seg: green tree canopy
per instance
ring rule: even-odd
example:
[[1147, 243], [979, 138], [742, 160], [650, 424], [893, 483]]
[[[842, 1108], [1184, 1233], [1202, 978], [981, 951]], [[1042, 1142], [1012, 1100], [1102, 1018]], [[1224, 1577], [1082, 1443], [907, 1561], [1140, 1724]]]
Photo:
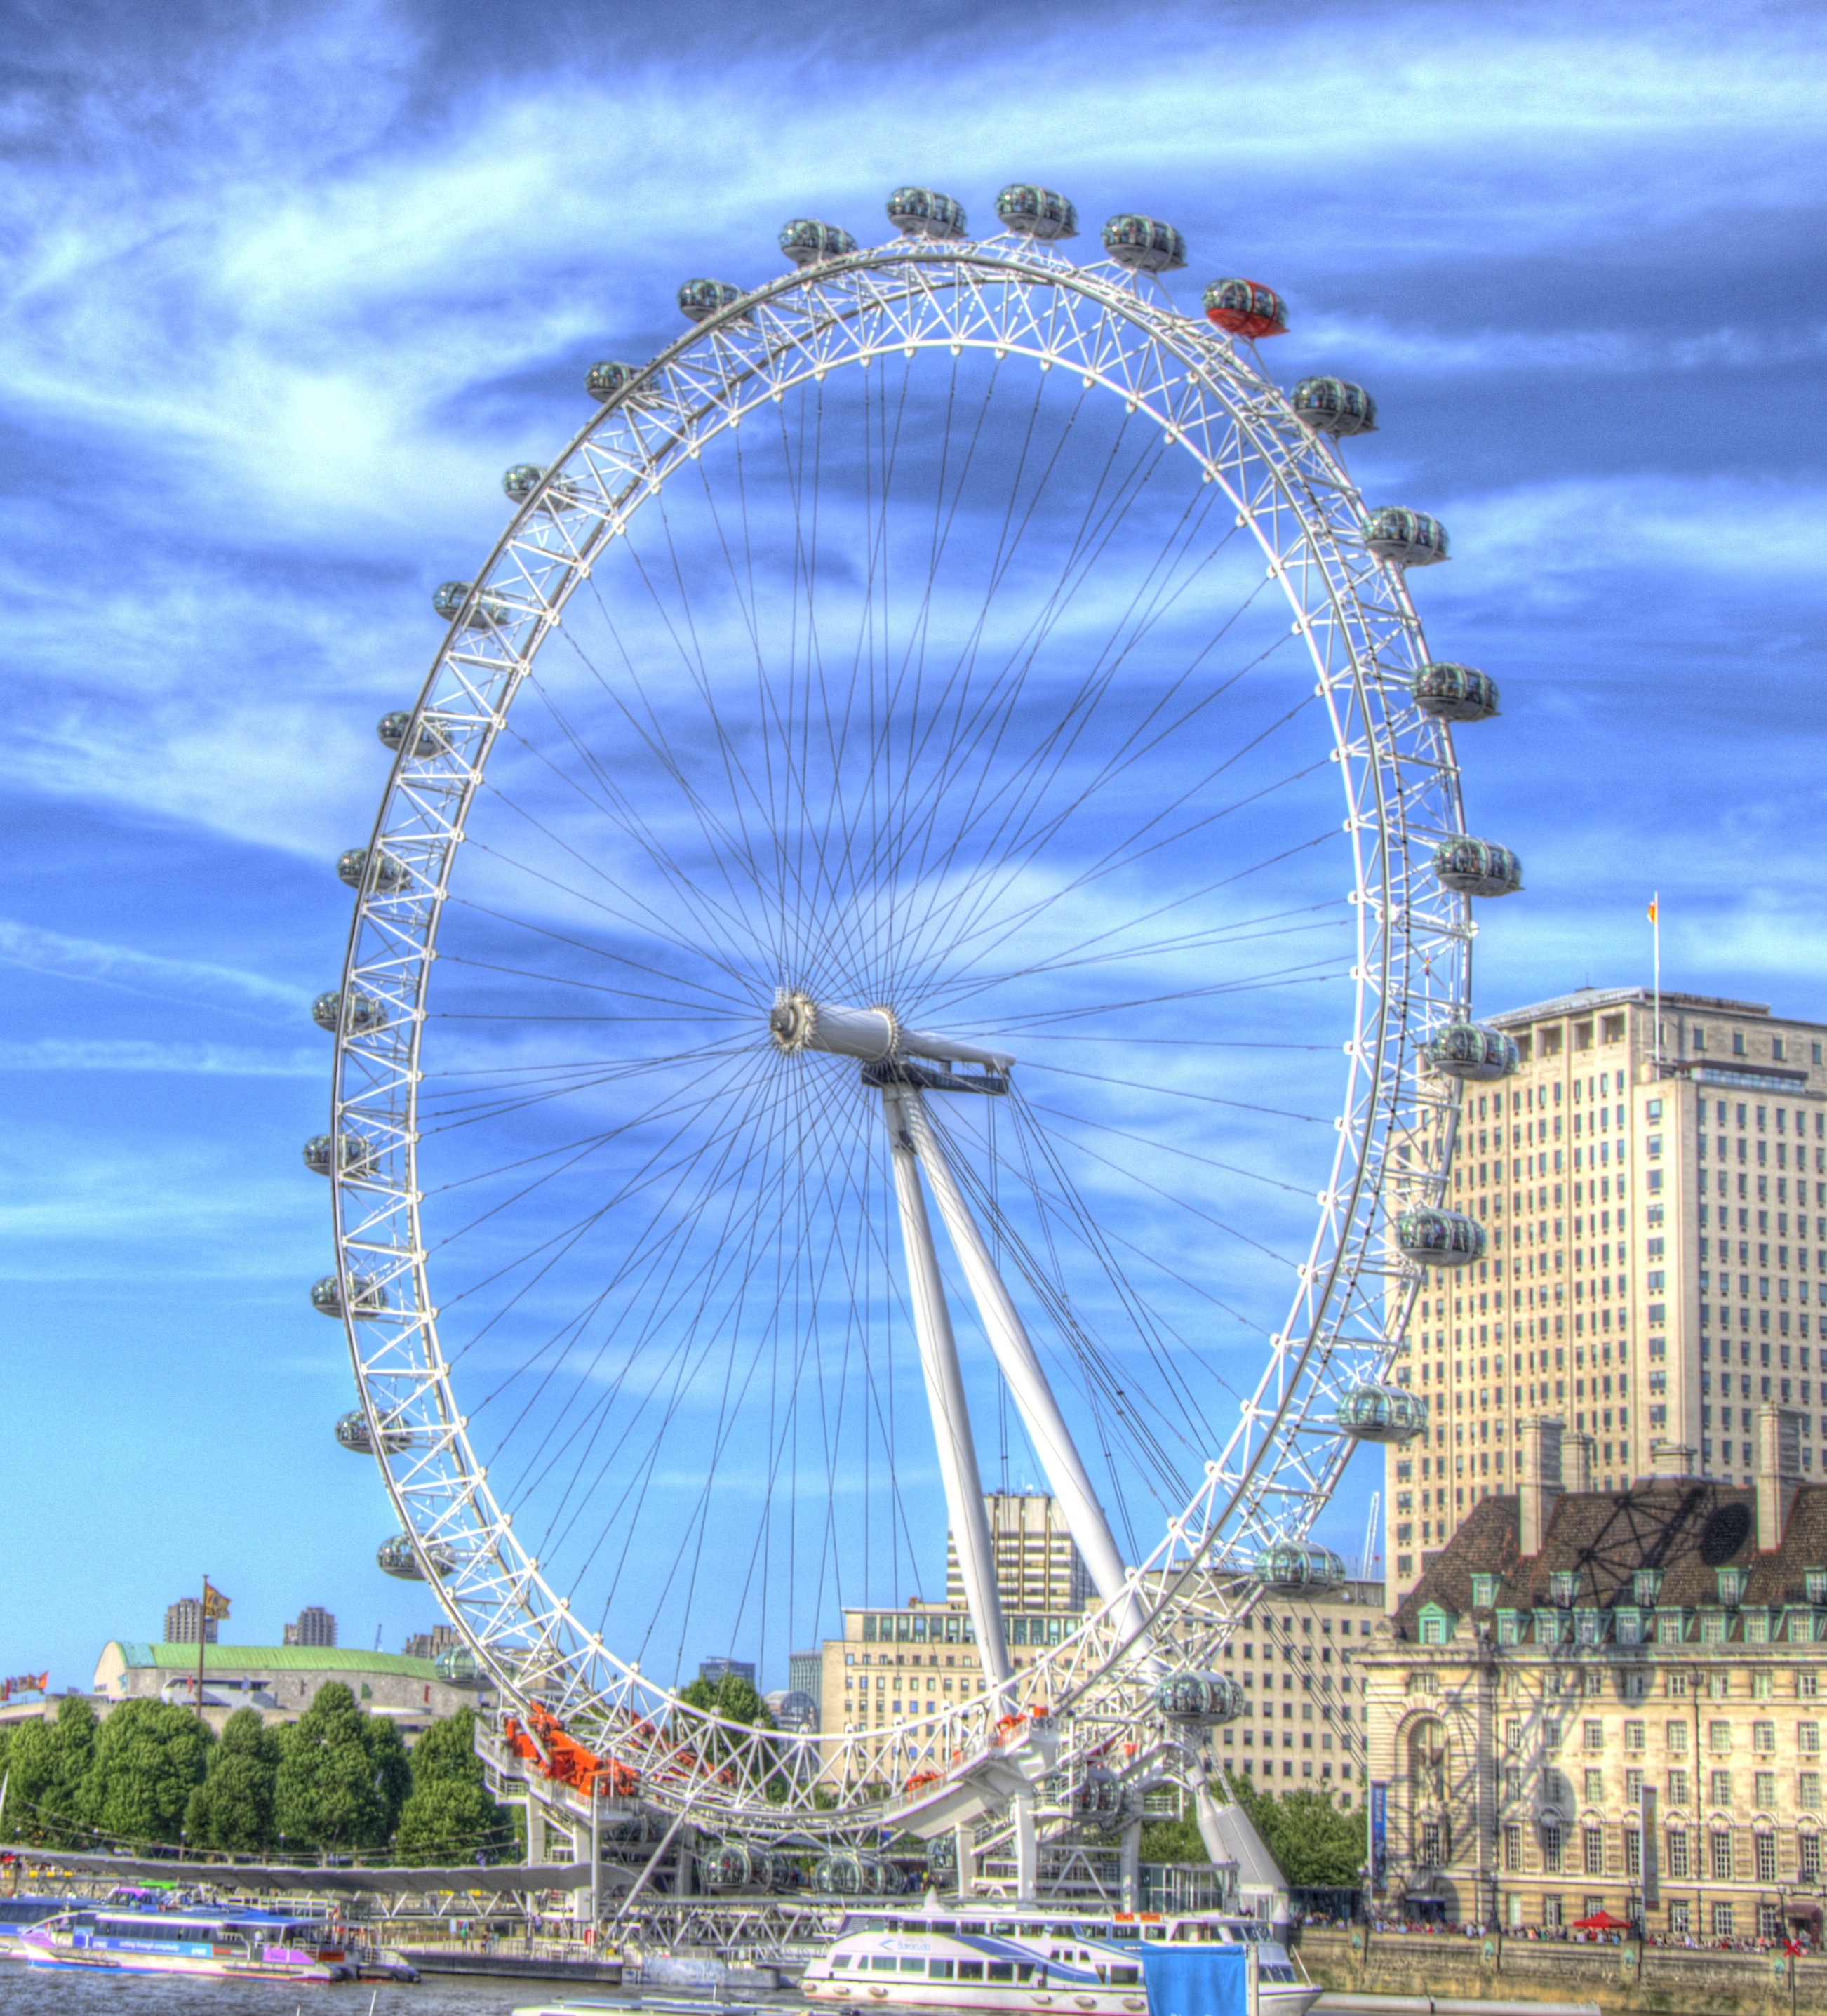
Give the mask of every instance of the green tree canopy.
[[192, 1795], [203, 1780], [214, 1733], [193, 1710], [152, 1699], [135, 1699], [113, 1707], [95, 1735], [83, 1791], [84, 1816], [102, 1834], [136, 1845], [174, 1844], [180, 1839]]
[[5, 1813], [0, 1816], [0, 1838], [31, 1845], [81, 1849], [93, 1845], [86, 1825], [85, 1788], [97, 1734], [98, 1720], [88, 1701], [71, 1696], [59, 1702], [55, 1718], [18, 1724], [13, 1731], [5, 1755], [9, 1784]]
[[421, 1791], [433, 1783], [452, 1779], [481, 1787], [484, 1781], [481, 1761], [475, 1749], [475, 1712], [466, 1707], [433, 1723], [419, 1737], [409, 1754], [413, 1791]]
[[454, 1775], [433, 1777], [415, 1787], [401, 1812], [397, 1839], [397, 1860], [404, 1864], [430, 1866], [469, 1861], [479, 1852], [486, 1852], [491, 1860], [503, 1859], [513, 1843], [514, 1832], [509, 1817], [492, 1799], [483, 1785]]
[[380, 1849], [388, 1842], [410, 1784], [410, 1766], [398, 1732], [390, 1722], [363, 1713], [346, 1684], [325, 1683], [299, 1721], [283, 1733], [275, 1787], [275, 1827], [288, 1850]]
[[225, 1852], [252, 1852], [266, 1850], [274, 1845], [275, 1782], [282, 1747], [278, 1733], [265, 1726], [259, 1711], [250, 1706], [231, 1715], [210, 1756], [206, 1779], [192, 1794], [185, 1823], [192, 1843]]
[[692, 1682], [679, 1691], [679, 1698], [690, 1706], [717, 1713], [727, 1720], [764, 1730], [774, 1728], [772, 1716], [753, 1684], [739, 1676], [727, 1673], [714, 1683], [701, 1678]]
[[1279, 1796], [1257, 1791], [1247, 1779], [1232, 1777], [1228, 1780], [1232, 1794], [1246, 1809], [1290, 1886], [1352, 1888], [1360, 1881], [1359, 1870], [1368, 1855], [1366, 1811], [1340, 1811], [1330, 1794], [1311, 1790], [1291, 1791]]

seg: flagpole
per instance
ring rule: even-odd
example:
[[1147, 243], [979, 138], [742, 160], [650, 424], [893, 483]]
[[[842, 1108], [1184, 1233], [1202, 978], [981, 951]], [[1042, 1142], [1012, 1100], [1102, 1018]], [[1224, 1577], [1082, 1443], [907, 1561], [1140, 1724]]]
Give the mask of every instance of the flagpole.
[[196, 1712], [200, 1721], [203, 1716], [203, 1701], [208, 1605], [209, 1582], [207, 1573], [203, 1577], [199, 1618], [199, 1651], [196, 1697]]
[[1655, 1034], [1655, 1059], [1659, 1076], [1662, 1058], [1662, 1031], [1660, 1014], [1660, 895], [1658, 891], [1653, 897], [1651, 915], [1653, 927]]

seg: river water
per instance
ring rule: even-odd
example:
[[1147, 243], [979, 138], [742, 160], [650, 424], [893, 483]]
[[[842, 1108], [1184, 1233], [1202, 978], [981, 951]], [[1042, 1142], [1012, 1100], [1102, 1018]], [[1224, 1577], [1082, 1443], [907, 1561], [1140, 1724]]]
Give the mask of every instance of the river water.
[[[41, 1970], [0, 1959], [0, 2016], [284, 2016], [286, 2001], [314, 2016], [509, 2016], [516, 2008], [538, 2007], [548, 1996], [613, 2006], [632, 2016], [642, 2016], [638, 1997], [599, 1985], [428, 1975], [415, 1985], [308, 1984], [182, 1979], [172, 1977]], [[784, 2013], [804, 2006], [784, 1997], [779, 2004]]]

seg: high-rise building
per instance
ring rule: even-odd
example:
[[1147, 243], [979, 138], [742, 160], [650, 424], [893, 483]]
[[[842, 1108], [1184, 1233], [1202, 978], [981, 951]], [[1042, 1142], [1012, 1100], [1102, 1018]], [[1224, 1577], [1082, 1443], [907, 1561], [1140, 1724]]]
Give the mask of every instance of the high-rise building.
[[283, 1626], [283, 1645], [308, 1647], [333, 1647], [336, 1643], [336, 1622], [334, 1615], [321, 1607], [314, 1605], [304, 1607], [296, 1622]]
[[428, 1632], [410, 1635], [403, 1647], [403, 1656], [434, 1660], [444, 1651], [455, 1649], [462, 1641], [455, 1628], [447, 1624], [440, 1624]]
[[823, 1661], [824, 1658], [822, 1647], [790, 1652], [789, 1661], [789, 1690], [802, 1692], [810, 1696], [815, 1702], [822, 1702]]
[[[987, 1493], [984, 1499], [995, 1561], [996, 1580], [1001, 1603], [1008, 1610], [1069, 1611], [1082, 1609], [1092, 1593], [1090, 1577], [1055, 1498], [1042, 1493]], [[961, 1607], [966, 1600], [954, 1539], [948, 1532], [947, 1553], [947, 1603]]]
[[714, 1687], [725, 1678], [735, 1678], [746, 1682], [752, 1687], [756, 1683], [757, 1668], [754, 1663], [721, 1655], [714, 1655], [700, 1661], [699, 1677]]
[[1484, 1226], [1487, 1248], [1471, 1265], [1425, 1270], [1396, 1375], [1429, 1402], [1428, 1431], [1386, 1453], [1386, 1558], [1392, 1602], [1401, 1600], [1473, 1506], [1514, 1487], [1521, 1424], [1540, 1416], [1563, 1422], [1576, 1489], [1612, 1491], [1649, 1472], [1653, 1442], [1691, 1447], [1699, 1474], [1722, 1482], [1751, 1482], [1753, 1402], [1793, 1406], [1800, 1418], [1803, 1472], [1814, 1473], [1827, 1438], [1827, 1384], [1816, 1399], [1827, 1270], [1827, 1024], [1778, 1018], [1763, 1004], [1674, 992], [1649, 988], [1580, 991], [1488, 1018], [1517, 1043], [1520, 1068], [1500, 1082], [1458, 1085], [1458, 1135], [1448, 1204]]
[[219, 1627], [216, 1618], [204, 1618], [200, 1597], [184, 1597], [166, 1608], [164, 1642], [169, 1644], [195, 1643], [200, 1642], [212, 1643], [218, 1642]]

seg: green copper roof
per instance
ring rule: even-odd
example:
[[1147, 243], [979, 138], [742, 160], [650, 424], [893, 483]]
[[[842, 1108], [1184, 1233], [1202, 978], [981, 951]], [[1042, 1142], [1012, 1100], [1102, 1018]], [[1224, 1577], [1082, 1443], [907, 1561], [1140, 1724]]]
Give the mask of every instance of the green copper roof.
[[[272, 1647], [207, 1644], [203, 1647], [204, 1672], [307, 1672], [395, 1676], [433, 1682], [440, 1677], [432, 1661], [420, 1658], [336, 1647]], [[194, 1642], [178, 1643], [116, 1641], [124, 1666], [196, 1672], [199, 1649]]]

